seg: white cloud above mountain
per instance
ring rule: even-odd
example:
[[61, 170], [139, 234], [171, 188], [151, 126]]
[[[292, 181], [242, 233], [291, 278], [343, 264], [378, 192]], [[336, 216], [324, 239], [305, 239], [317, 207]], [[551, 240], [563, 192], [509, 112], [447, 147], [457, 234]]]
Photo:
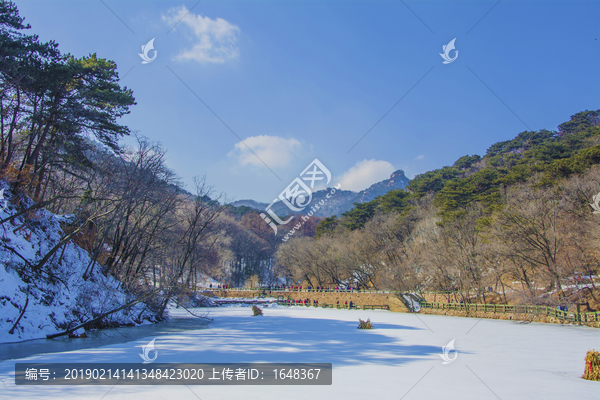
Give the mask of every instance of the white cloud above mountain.
[[245, 139], [241, 142], [236, 143], [233, 150], [227, 156], [234, 157], [241, 166], [262, 166], [265, 164], [270, 168], [283, 168], [289, 165], [296, 157], [298, 151], [302, 149], [302, 144], [297, 140], [293, 138], [287, 139], [276, 136], [262, 135], [257, 136], [252, 136]]
[[184, 5], [171, 8], [161, 17], [166, 24], [186, 27], [189, 31], [194, 43], [192, 47], [182, 52], [176, 56], [176, 60], [191, 60], [203, 63], [223, 63], [228, 60], [238, 57], [239, 53], [238, 41], [241, 31], [239, 27], [221, 18], [214, 19], [190, 12]]
[[373, 159], [369, 160], [365, 159], [359, 162], [358, 162], [342, 175], [339, 180], [342, 189], [346, 190], [359, 191], [367, 188], [373, 184], [389, 178], [392, 173], [396, 170], [392, 164], [386, 161]]

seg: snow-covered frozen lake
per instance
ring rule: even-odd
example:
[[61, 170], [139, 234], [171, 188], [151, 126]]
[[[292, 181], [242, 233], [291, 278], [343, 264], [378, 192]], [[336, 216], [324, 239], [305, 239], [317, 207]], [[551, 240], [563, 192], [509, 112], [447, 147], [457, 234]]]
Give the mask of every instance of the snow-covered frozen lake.
[[[585, 353], [592, 348], [600, 349], [600, 330], [586, 327], [543, 324], [521, 324], [508, 321], [396, 313], [379, 310], [374, 311], [303, 308], [264, 308], [264, 317], [253, 317], [250, 308], [238, 306], [209, 309], [210, 316], [216, 320], [205, 328], [168, 331], [158, 330], [147, 337], [91, 348], [43, 353], [38, 349], [22, 356], [27, 357], [0, 362], [0, 398], [5, 399], [199, 399], [205, 400], [286, 399], [342, 400], [355, 399], [503, 399], [600, 399], [600, 383], [582, 380]], [[141, 347], [154, 337], [159, 363], [189, 362], [193, 363], [232, 362], [321, 362], [333, 364], [333, 385], [327, 386], [15, 386], [14, 381], [14, 362], [140, 362]], [[458, 357], [454, 362], [443, 366], [440, 355], [442, 347], [454, 338]], [[357, 330], [358, 318], [371, 318], [374, 330]], [[185, 310], [171, 310], [177, 317], [185, 317]]]

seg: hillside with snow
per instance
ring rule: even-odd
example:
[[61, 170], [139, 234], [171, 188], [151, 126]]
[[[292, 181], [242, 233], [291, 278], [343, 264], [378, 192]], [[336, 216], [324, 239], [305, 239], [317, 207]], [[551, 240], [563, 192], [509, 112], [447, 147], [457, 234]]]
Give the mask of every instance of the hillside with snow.
[[[74, 217], [57, 215], [41, 208], [2, 223], [0, 234], [0, 310], [0, 343], [13, 342], [45, 337], [69, 329], [128, 303], [132, 298], [113, 277], [103, 275], [98, 267], [84, 280], [83, 275], [92, 263], [89, 254], [72, 241], [67, 242], [41, 268], [35, 269], [39, 262], [63, 237], [63, 226], [67, 226]], [[95, 327], [140, 324], [147, 323], [154, 320], [153, 314], [143, 302], [106, 316]], [[12, 193], [8, 184], [0, 180], [0, 189], [4, 199], [0, 199], [0, 220], [4, 220], [34, 203], [28, 197]]]

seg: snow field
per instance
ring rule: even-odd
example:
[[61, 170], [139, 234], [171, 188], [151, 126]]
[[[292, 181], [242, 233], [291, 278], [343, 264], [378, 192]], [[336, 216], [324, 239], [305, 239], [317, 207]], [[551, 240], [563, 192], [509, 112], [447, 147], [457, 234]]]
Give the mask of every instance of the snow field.
[[[215, 321], [207, 328], [156, 336], [157, 362], [193, 362], [200, 363], [223, 362], [327, 362], [333, 364], [333, 384], [329, 386], [187, 386], [64, 386], [26, 387], [14, 385], [14, 360], [0, 362], [0, 398], [47, 399], [179, 399], [328, 399], [448, 399], [599, 399], [600, 383], [582, 380], [585, 353], [592, 348], [600, 349], [600, 332], [594, 328], [531, 323], [521, 324], [509, 321], [397, 313], [379, 310], [343, 310], [296, 307], [265, 308], [263, 317], [253, 317], [249, 307], [204, 308]], [[141, 349], [153, 336], [138, 340], [103, 347], [47, 354], [39, 354], [18, 361], [55, 362], [139, 362]], [[442, 365], [441, 347], [456, 338], [457, 359], [450, 364]], [[371, 318], [374, 330], [356, 330], [358, 319]], [[175, 317], [185, 317], [185, 310], [171, 310]]]

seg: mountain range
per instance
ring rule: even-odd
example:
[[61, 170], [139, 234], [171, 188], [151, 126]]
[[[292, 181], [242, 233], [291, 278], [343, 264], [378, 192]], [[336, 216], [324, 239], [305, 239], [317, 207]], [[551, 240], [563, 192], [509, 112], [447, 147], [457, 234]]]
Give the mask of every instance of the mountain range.
[[[339, 189], [328, 200], [326, 196], [332, 188], [329, 188], [313, 192], [311, 202], [302, 212], [293, 212], [281, 201], [276, 202], [271, 208], [278, 216], [285, 216], [291, 214], [307, 214], [315, 204], [319, 204], [321, 200], [324, 200], [324, 204], [312, 214], [319, 217], [329, 217], [333, 215], [341, 216], [339, 215], [350, 210], [354, 207], [354, 203], [363, 203], [368, 202], [392, 190], [401, 189], [405, 188], [410, 181], [405, 175], [403, 170], [398, 170], [391, 174], [390, 178], [374, 184], [368, 188], [359, 192]], [[270, 205], [267, 203], [259, 202], [251, 199], [233, 201], [231, 205], [237, 207], [245, 206], [259, 211], [263, 211]]]

